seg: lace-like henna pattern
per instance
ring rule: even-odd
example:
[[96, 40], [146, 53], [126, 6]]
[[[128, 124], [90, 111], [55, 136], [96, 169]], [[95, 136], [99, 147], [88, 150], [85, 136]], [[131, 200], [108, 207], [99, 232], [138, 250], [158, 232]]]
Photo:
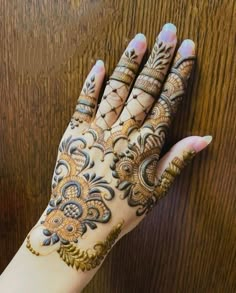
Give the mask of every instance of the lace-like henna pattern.
[[114, 152], [114, 147], [117, 141], [122, 138], [127, 139], [128, 139], [127, 135], [130, 135], [131, 132], [138, 128], [138, 127], [137, 123], [133, 120], [132, 119], [123, 123], [121, 128], [117, 129], [119, 128], [113, 127], [112, 129], [106, 130], [109, 134], [106, 139], [105, 136], [105, 131], [101, 128], [96, 125], [92, 125], [88, 130], [84, 131], [84, 133], [89, 133], [93, 136], [94, 142], [90, 147], [91, 148], [97, 148], [101, 150], [103, 155], [103, 159], [101, 160], [104, 160], [105, 155]]
[[149, 112], [153, 104], [153, 100], [159, 93], [172, 57], [173, 49], [174, 44], [169, 43], [165, 43], [157, 39], [151, 54], [146, 64], [137, 79], [134, 85], [134, 89], [132, 91], [128, 100], [124, 105], [124, 109], [115, 126], [117, 128], [121, 127], [127, 120], [132, 119], [135, 121], [137, 126], [140, 126], [144, 118]]
[[[93, 229], [97, 228], [96, 223], [106, 223], [110, 220], [111, 212], [103, 200], [111, 200], [114, 196], [114, 191], [106, 180], [102, 177], [97, 175], [89, 170], [94, 166], [94, 162], [86, 151], [87, 144], [83, 138], [74, 138], [70, 137], [62, 142], [59, 149], [61, 153], [55, 168], [55, 175], [53, 179], [53, 187], [51, 199], [47, 208], [45, 218], [41, 221], [40, 225], [36, 226], [32, 231], [42, 231], [42, 240], [39, 246], [43, 247], [47, 247], [56, 245], [69, 245], [78, 243], [81, 238], [87, 230], [87, 228]], [[37, 255], [41, 255], [40, 248], [38, 250], [31, 244], [31, 232], [28, 236], [27, 245], [31, 252]], [[54, 247], [58, 250], [58, 246]]]
[[96, 98], [94, 97], [95, 89], [95, 75], [92, 75], [90, 79], [91, 80], [86, 81], [86, 82], [82, 90], [82, 92], [78, 99], [76, 107], [75, 112], [72, 117], [70, 124], [72, 130], [73, 128], [80, 126], [78, 125], [84, 121], [87, 122], [90, 122], [94, 115], [96, 108]]
[[124, 54], [121, 58], [118, 64], [110, 78], [107, 84], [100, 106], [98, 110], [98, 114], [96, 118], [96, 125], [100, 124], [101, 119], [108, 130], [113, 122], [107, 121], [106, 118], [113, 112], [117, 114], [123, 106], [124, 100], [127, 96], [131, 85], [135, 77], [138, 70], [139, 65], [136, 61], [137, 57], [135, 50], [131, 49], [132, 50], [126, 50]]
[[155, 190], [155, 196], [158, 200], [159, 199], [166, 195], [170, 187], [173, 183], [176, 177], [180, 174], [182, 169], [189, 163], [196, 154], [196, 152], [192, 150], [193, 151], [184, 152], [183, 155], [183, 159], [176, 157], [171, 161], [169, 165], [162, 174], [157, 183]]
[[92, 249], [82, 250], [71, 243], [69, 244], [62, 245], [58, 251], [61, 258], [67, 265], [72, 267], [78, 270], [87, 271], [92, 269], [100, 265], [102, 261], [114, 244], [118, 237], [120, 233], [122, 228], [123, 222], [115, 226], [108, 235], [105, 241], [96, 243]]

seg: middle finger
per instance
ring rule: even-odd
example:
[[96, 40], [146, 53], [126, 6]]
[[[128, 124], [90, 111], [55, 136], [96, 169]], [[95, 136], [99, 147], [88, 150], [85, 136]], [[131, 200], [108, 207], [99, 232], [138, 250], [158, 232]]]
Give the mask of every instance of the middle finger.
[[147, 62], [144, 67], [137, 79], [132, 90], [128, 100], [125, 104], [124, 108], [119, 118], [113, 126], [114, 130], [121, 127], [126, 124], [126, 121], [132, 119], [136, 125], [141, 125], [143, 121], [153, 104], [156, 98], [159, 94], [167, 72], [170, 66], [172, 60], [176, 45], [177, 41], [176, 32], [176, 28], [173, 24], [169, 23], [164, 25], [162, 30], [158, 36], [155, 44]]

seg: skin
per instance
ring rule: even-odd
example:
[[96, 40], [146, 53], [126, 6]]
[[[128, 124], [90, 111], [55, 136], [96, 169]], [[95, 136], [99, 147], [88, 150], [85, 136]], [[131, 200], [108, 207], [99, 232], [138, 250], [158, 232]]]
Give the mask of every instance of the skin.
[[[179, 142], [166, 154], [160, 159], [160, 154], [174, 116], [187, 88], [187, 84], [195, 59], [195, 46], [192, 40], [185, 40], [176, 51], [177, 36], [175, 25], [166, 24], [158, 36], [148, 60], [137, 78], [138, 71], [147, 47], [145, 35], [139, 34], [130, 42], [113, 73], [107, 83], [99, 107], [97, 103], [105, 74], [104, 63], [100, 60], [94, 65], [85, 82], [77, 102], [75, 111], [61, 141], [52, 182], [52, 193], [49, 203], [38, 222], [28, 234], [26, 240], [0, 278], [0, 289], [4, 292], [80, 292], [92, 278], [115, 243], [138, 224], [159, 200], [165, 195], [176, 177], [190, 160], [211, 142], [212, 136], [191, 136]], [[30, 280], [26, 277], [30, 275]]]

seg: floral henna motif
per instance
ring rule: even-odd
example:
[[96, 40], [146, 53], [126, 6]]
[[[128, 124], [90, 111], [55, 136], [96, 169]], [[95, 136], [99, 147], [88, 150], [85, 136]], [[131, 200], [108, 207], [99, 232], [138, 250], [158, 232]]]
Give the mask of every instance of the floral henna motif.
[[[85, 150], [87, 145], [83, 138], [75, 138], [70, 137], [62, 142], [59, 149], [61, 153], [55, 168], [55, 173], [52, 194], [45, 216], [38, 226], [37, 225], [27, 237], [27, 246], [31, 252], [37, 255], [45, 255], [40, 251], [42, 247], [53, 247], [57, 250], [63, 245], [77, 244], [88, 228], [93, 229], [97, 228], [97, 223], [107, 223], [111, 217], [111, 212], [103, 200], [110, 200], [115, 197], [114, 190], [104, 178], [90, 171], [94, 164], [89, 155]], [[37, 232], [41, 238], [40, 244], [35, 247], [31, 242], [31, 234]]]
[[64, 244], [68, 244], [72, 241], [77, 243], [79, 238], [86, 232], [88, 225], [91, 229], [95, 229], [97, 226], [95, 222], [105, 223], [108, 222], [111, 216], [111, 212], [105, 204], [101, 195], [103, 189], [108, 189], [110, 198], [114, 197], [114, 192], [108, 184], [108, 182], [101, 177], [92, 174], [86, 173], [81, 176], [71, 176], [68, 178], [63, 179], [53, 191], [52, 198], [49, 203], [49, 206], [46, 212], [47, 215], [45, 220], [40, 223], [46, 228], [42, 231], [47, 238], [44, 240], [43, 245], [49, 245], [54, 244], [59, 241]]
[[93, 96], [95, 92], [95, 75], [92, 75], [89, 81], [86, 81], [86, 82], [82, 90], [82, 92], [78, 99], [77, 105], [76, 106], [76, 110], [72, 117], [70, 124], [72, 130], [73, 128], [80, 126], [78, 125], [84, 121], [87, 122], [90, 122], [94, 115], [96, 107], [96, 98]]
[[[121, 153], [115, 157], [111, 166], [113, 177], [118, 179], [116, 187], [123, 192], [122, 200], [123, 199], [127, 198], [129, 207], [139, 207], [136, 212], [136, 216], [140, 216], [149, 211], [159, 199], [166, 195], [175, 178], [179, 175], [181, 171], [190, 161], [194, 157], [196, 153], [195, 151], [184, 152], [182, 159], [175, 157], [160, 177], [158, 181], [156, 181], [156, 174], [158, 159], [159, 159], [157, 153], [160, 151], [152, 148], [154, 138], [156, 144], [156, 137], [148, 133], [146, 139], [141, 139], [141, 135], [139, 138], [139, 144], [130, 145], [125, 153]], [[150, 147], [145, 147], [146, 144]]]
[[[74, 244], [73, 243], [63, 244], [60, 247], [57, 251], [61, 259], [69, 266], [77, 270], [88, 271], [100, 265], [102, 261], [107, 254], [110, 250], [119, 236], [123, 225], [123, 221], [116, 225], [111, 231], [103, 242], [98, 242], [94, 245], [92, 249], [83, 250]], [[37, 256], [41, 255], [36, 251], [35, 251], [31, 245], [30, 240], [30, 235], [28, 235], [26, 241], [26, 246], [31, 252]]]
[[143, 215], [146, 211], [152, 207], [156, 200], [153, 194], [155, 187], [155, 177], [157, 165], [159, 157], [158, 155], [159, 149], [152, 146], [158, 145], [158, 137], [152, 134], [147, 134], [144, 136], [138, 136], [137, 143], [129, 144], [128, 148], [125, 152], [117, 154], [114, 158], [112, 164], [111, 163], [112, 174], [114, 178], [117, 178], [117, 183], [116, 187], [123, 192], [122, 199], [127, 198], [129, 205], [134, 207], [138, 206], [137, 213], [136, 211], [137, 216]]

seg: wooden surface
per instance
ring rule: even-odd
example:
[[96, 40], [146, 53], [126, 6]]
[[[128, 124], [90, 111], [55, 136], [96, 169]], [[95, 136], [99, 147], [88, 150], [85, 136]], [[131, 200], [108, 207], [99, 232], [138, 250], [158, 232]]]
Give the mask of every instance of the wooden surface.
[[14, 254], [28, 231], [36, 221], [48, 202], [50, 191], [50, 182], [55, 162], [58, 143], [73, 111], [83, 80], [96, 59], [104, 59], [109, 74], [115, 65], [129, 40], [138, 32], [146, 33], [150, 49], [159, 30], [165, 22], [172, 22], [177, 25], [179, 39], [190, 38], [196, 41], [198, 49], [198, 60], [193, 77], [194, 82], [176, 118], [167, 148], [180, 139], [190, 134], [201, 135], [212, 134], [214, 138], [212, 145], [194, 160], [193, 164], [187, 168], [175, 184], [168, 197], [161, 202], [140, 226], [118, 243], [107, 258], [103, 266], [84, 292], [112, 293], [155, 292], [169, 293], [176, 292], [236, 292], [236, 280], [235, 181], [236, 162], [235, 123], [236, 64], [235, 60], [236, 46], [236, 2], [232, 0], [205, 1], [191, 0], [136, 0], [94, 1], [18, 0], [12, 1], [0, 0], [0, 205], [0, 271], [2, 271]]

